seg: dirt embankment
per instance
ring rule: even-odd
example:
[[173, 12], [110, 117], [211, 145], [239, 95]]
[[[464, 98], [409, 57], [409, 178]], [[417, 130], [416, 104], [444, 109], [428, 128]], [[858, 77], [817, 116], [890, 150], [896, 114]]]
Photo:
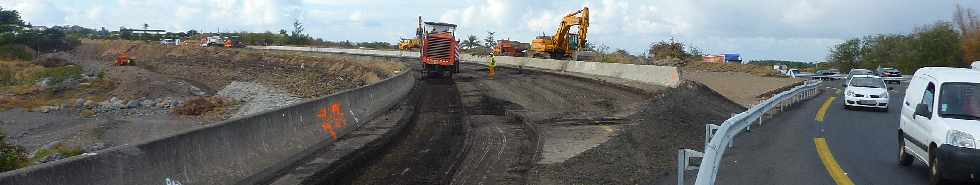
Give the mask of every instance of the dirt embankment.
[[727, 98], [745, 107], [749, 107], [774, 94], [788, 89], [791, 87], [802, 83], [803, 79], [790, 78], [782, 76], [772, 70], [770, 66], [746, 64], [726, 64], [695, 61], [678, 61], [672, 65], [682, 68], [684, 80], [690, 80], [703, 84]]
[[725, 97], [745, 107], [749, 107], [770, 96], [775, 92], [776, 93], [802, 83], [803, 79], [779, 77], [769, 77], [753, 75], [748, 73], [736, 72], [726, 72], [696, 71], [684, 71], [684, 78], [688, 80], [699, 82], [716, 91]]
[[110, 59], [129, 49], [129, 56], [137, 61], [137, 66], [147, 70], [200, 84], [213, 93], [234, 81], [243, 81], [254, 82], [284, 90], [293, 95], [305, 98], [310, 98], [330, 94], [335, 92], [376, 82], [393, 75], [402, 70], [403, 66], [397, 62], [383, 61], [368, 61], [356, 59], [352, 57], [325, 57], [314, 53], [237, 49], [164, 46], [152, 44], [140, 44], [127, 41], [86, 41], [85, 44], [101, 45], [100, 57]]
[[625, 118], [632, 123], [627, 127], [621, 129], [607, 141], [561, 163], [544, 165], [533, 171], [540, 177], [532, 184], [652, 184], [660, 179], [669, 178], [666, 174], [674, 169], [677, 148], [691, 148], [701, 150], [703, 142], [703, 126], [708, 123], [718, 123], [728, 118], [731, 113], [740, 112], [744, 109], [703, 85], [697, 83], [687, 82], [676, 88], [670, 89], [655, 98], [652, 102], [641, 107], [640, 111]]

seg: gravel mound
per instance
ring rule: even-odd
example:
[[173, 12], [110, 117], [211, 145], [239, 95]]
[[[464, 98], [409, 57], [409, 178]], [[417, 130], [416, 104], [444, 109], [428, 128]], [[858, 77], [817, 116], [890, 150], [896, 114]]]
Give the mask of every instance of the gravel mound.
[[242, 102], [241, 106], [237, 112], [232, 117], [240, 117], [268, 110], [271, 110], [289, 105], [302, 101], [302, 98], [293, 96], [281, 90], [270, 88], [254, 82], [246, 82], [234, 81], [217, 92], [216, 96], [226, 97], [234, 100]]

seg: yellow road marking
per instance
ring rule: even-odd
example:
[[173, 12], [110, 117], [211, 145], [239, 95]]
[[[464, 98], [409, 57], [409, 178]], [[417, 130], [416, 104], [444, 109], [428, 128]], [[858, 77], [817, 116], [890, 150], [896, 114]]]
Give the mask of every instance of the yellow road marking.
[[819, 156], [827, 171], [837, 185], [854, 185], [854, 183], [847, 175], [844, 171], [839, 165], [834, 158], [828, 146], [825, 138], [815, 138], [814, 141]]
[[815, 120], [819, 122], [823, 122], [826, 115], [827, 111], [832, 104], [833, 100], [837, 99], [835, 98], [837, 97], [831, 96], [822, 104], [821, 108], [817, 112]]

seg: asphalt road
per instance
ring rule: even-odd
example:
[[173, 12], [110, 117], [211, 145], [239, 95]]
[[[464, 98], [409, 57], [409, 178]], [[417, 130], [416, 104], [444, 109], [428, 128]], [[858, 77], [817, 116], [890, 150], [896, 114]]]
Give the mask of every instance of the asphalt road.
[[[762, 127], [755, 126], [751, 132], [747, 132], [736, 138], [734, 148], [729, 149], [719, 173], [717, 184], [848, 184], [843, 182], [849, 181], [855, 184], [883, 184], [887, 185], [926, 184], [928, 180], [926, 164], [919, 162], [907, 167], [899, 166], [897, 162], [897, 132], [901, 102], [908, 82], [903, 82], [899, 85], [888, 84], [895, 89], [891, 91], [890, 108], [886, 113], [873, 110], [844, 110], [840, 98], [842, 89], [840, 81], [829, 81], [820, 87], [824, 91], [820, 96], [764, 122]], [[822, 123], [817, 120], [818, 112], [827, 100], [831, 99]], [[825, 138], [828, 150], [819, 150], [816, 138]], [[835, 167], [827, 162], [837, 163], [841, 172], [832, 176]], [[821, 159], [821, 152], [832, 155], [831, 160]]]

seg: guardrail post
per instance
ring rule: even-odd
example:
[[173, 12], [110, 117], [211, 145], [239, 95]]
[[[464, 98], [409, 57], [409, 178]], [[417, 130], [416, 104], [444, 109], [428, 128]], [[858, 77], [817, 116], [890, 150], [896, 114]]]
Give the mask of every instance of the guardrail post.
[[720, 127], [719, 125], [712, 124], [708, 123], [710, 124], [706, 124], [705, 131], [705, 137], [704, 146], [708, 146], [708, 145], [713, 137], [715, 133]]
[[689, 170], [695, 170], [699, 169], [699, 166], [689, 165], [689, 160], [692, 158], [703, 158], [704, 154], [705, 153], [689, 149], [685, 149], [681, 148], [678, 152], [677, 165], [677, 185], [684, 185], [685, 172]]
[[679, 149], [678, 153], [677, 164], [677, 184], [680, 185], [684, 185], [684, 179], [687, 163], [687, 158], [686, 154], [685, 149]]

